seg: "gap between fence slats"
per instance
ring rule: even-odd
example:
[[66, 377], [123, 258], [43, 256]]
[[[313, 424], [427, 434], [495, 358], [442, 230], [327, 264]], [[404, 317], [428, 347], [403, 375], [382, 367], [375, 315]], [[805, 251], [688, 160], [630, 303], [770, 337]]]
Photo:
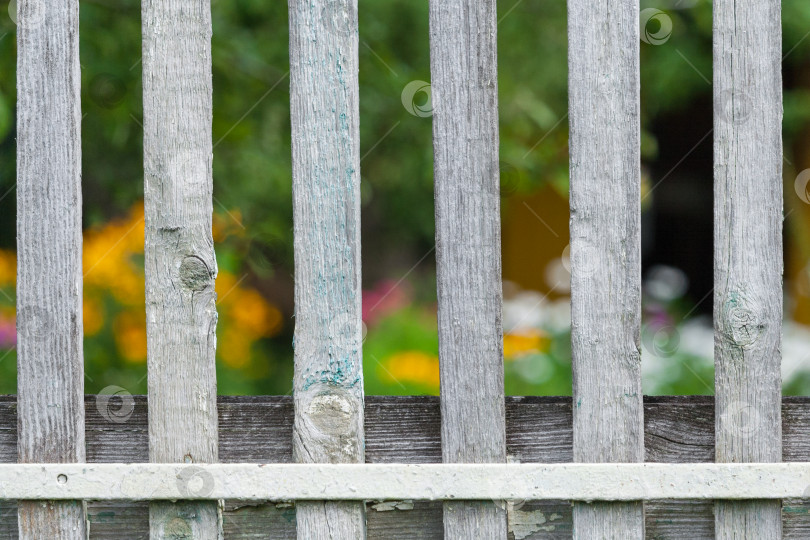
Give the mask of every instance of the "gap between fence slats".
[[[782, 155], [781, 3], [777, 0], [742, 2], [715, 0], [713, 35], [714, 61], [714, 293], [716, 420], [716, 462], [771, 462], [781, 460], [781, 342], [783, 253], [782, 248]], [[715, 508], [717, 539], [743, 538], [778, 539], [782, 537], [779, 502], [718, 502]]]
[[[18, 263], [17, 294], [17, 339], [19, 433], [18, 458], [21, 463], [54, 462], [84, 462], [85, 451], [82, 299], [81, 166], [80, 130], [81, 126], [79, 42], [79, 1], [20, 0], [17, 7], [17, 247]], [[22, 502], [19, 506], [19, 536], [24, 539], [80, 540], [86, 536], [84, 503], [77, 501], [59, 502]]]
[[[570, 159], [570, 227], [573, 391], [574, 395], [574, 460], [578, 462], [643, 462], [643, 418], [639, 346], [640, 320], [640, 186], [639, 1], [609, 0], [598, 4], [587, 0], [568, 0]], [[643, 538], [644, 529], [644, 507], [641, 503], [618, 503], [576, 504], [574, 508], [574, 538]]]
[[[295, 368], [293, 388], [295, 415], [293, 434], [294, 460], [305, 463], [351, 463], [364, 461], [360, 233], [360, 203], [358, 41], [357, 0], [289, 0], [290, 41], [290, 92], [291, 106], [295, 275]], [[298, 504], [296, 515], [298, 538], [363, 538], [365, 533], [364, 505], [353, 502], [310, 502]]]
[[[214, 285], [217, 269], [212, 240], [212, 90], [210, 2], [203, 0], [145, 0], [142, 5], [143, 53], [145, 252], [150, 461], [161, 463], [215, 463], [218, 458], [215, 355], [217, 314]], [[173, 503], [153, 503], [150, 507], [150, 538], [172, 538], [219, 539], [221, 535], [217, 502], [183, 502]], [[208, 488], [204, 475], [177, 479], [186, 493]]]

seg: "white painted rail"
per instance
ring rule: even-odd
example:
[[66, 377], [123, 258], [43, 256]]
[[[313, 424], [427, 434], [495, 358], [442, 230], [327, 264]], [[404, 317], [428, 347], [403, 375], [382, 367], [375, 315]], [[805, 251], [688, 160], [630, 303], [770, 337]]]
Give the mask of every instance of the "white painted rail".
[[184, 465], [143, 463], [138, 464], [0, 464], [0, 498], [38, 500], [122, 500], [233, 499], [246, 501], [273, 500], [509, 500], [621, 501], [679, 499], [762, 499], [807, 498], [810, 485], [810, 463], [690, 464], [377, 464], [214, 464]]

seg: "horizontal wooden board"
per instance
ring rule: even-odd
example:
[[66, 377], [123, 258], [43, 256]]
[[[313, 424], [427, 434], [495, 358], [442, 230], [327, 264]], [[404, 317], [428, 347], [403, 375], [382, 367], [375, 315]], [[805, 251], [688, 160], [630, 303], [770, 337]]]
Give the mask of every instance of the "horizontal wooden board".
[[[0, 464], [0, 499], [32, 500], [209, 501], [230, 499], [254, 503], [295, 501], [298, 513], [301, 501], [361, 502], [372, 500], [389, 503], [405, 500], [444, 500], [451, 506], [460, 501], [484, 501], [506, 507], [506, 501], [555, 500], [626, 502], [662, 500], [739, 500], [766, 499], [776, 501], [807, 496], [810, 483], [810, 462], [792, 463], [581, 463], [446, 463], [438, 464], [364, 463], [216, 463], [212, 464], [142, 463], [42, 463]], [[487, 535], [499, 537], [506, 534], [496, 533]]]
[[[441, 463], [439, 404], [438, 397], [367, 397], [365, 406], [367, 463]], [[292, 402], [290, 397], [219, 397], [220, 455], [221, 462], [292, 462]], [[645, 455], [648, 462], [694, 463], [714, 460], [714, 410], [712, 397], [645, 397]], [[572, 462], [572, 405], [570, 397], [509, 397], [506, 404], [507, 450], [510, 461], [552, 463]], [[115, 398], [99, 402], [95, 396], [86, 396], [87, 462], [148, 462], [148, 446], [145, 396], [133, 396], [131, 403]], [[368, 503], [368, 539], [442, 538], [441, 502]], [[710, 539], [714, 530], [712, 503], [694, 502], [654, 502], [646, 505], [646, 538], [665, 539]], [[224, 522], [226, 539], [295, 538], [294, 507], [288, 504], [248, 504], [227, 502]], [[514, 502], [510, 512], [510, 538], [550, 539], [571, 538], [571, 504], [564, 501]], [[148, 506], [142, 503], [93, 503], [88, 507], [92, 539], [148, 538]], [[783, 461], [810, 461], [810, 398], [785, 398], [783, 402]], [[16, 463], [16, 396], [0, 396], [0, 462]], [[810, 505], [798, 500], [783, 503], [784, 538], [810, 538]], [[0, 540], [17, 538], [16, 512], [12, 502], [0, 505]]]

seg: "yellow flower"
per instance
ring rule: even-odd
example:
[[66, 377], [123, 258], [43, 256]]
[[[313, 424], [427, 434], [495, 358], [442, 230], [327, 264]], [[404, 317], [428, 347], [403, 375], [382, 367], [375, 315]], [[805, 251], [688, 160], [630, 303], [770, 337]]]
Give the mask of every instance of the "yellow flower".
[[103, 326], [103, 311], [99, 302], [94, 298], [85, 296], [83, 300], [83, 327], [85, 336], [92, 336], [98, 333]]
[[242, 236], [245, 230], [242, 224], [242, 217], [240, 209], [226, 210], [226, 214], [214, 213], [212, 221], [212, 234], [214, 241], [218, 243], [223, 241], [231, 235]]
[[384, 362], [385, 370], [381, 375], [389, 380], [402, 383], [409, 382], [428, 386], [435, 390], [439, 389], [439, 361], [438, 356], [420, 351], [403, 351], [388, 357]]
[[142, 305], [144, 300], [144, 278], [142, 266], [134, 261], [134, 256], [143, 254], [144, 242], [143, 205], [139, 203], [132, 207], [127, 218], [113, 221], [103, 226], [86, 231], [84, 237], [83, 264], [86, 287], [110, 290], [117, 301], [129, 305]]
[[277, 334], [281, 327], [281, 313], [278, 308], [268, 303], [257, 291], [250, 289], [237, 289], [231, 293], [231, 300], [229, 312], [234, 324], [238, 325], [248, 334], [255, 338], [270, 336]]
[[16, 283], [16, 256], [15, 252], [8, 250], [0, 250], [0, 286], [10, 285]]
[[249, 364], [250, 356], [250, 340], [246, 339], [239, 331], [237, 327], [232, 326], [223, 330], [218, 340], [217, 350], [220, 357], [229, 367], [236, 368], [242, 368]]
[[518, 333], [508, 333], [504, 335], [504, 358], [507, 360], [512, 360], [521, 356], [547, 351], [550, 344], [550, 338], [540, 330], [526, 330]]
[[116, 343], [119, 353], [128, 361], [134, 363], [142, 362], [146, 359], [147, 353], [145, 312], [140, 312], [135, 310], [131, 310], [120, 313], [116, 318], [113, 326]]

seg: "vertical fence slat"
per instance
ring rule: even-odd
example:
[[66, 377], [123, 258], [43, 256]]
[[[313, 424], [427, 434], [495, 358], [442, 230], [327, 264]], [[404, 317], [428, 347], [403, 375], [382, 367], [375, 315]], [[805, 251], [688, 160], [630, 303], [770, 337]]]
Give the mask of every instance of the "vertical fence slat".
[[[433, 116], [438, 309], [443, 461], [450, 463], [502, 462], [506, 461], [501, 280], [499, 168], [498, 164], [497, 27], [496, 1], [492, 0], [430, 0], [430, 40]], [[488, 538], [506, 538], [506, 515], [503, 502], [448, 502], [444, 506], [444, 532], [447, 539]]]
[[[359, 110], [357, 0], [289, 0], [292, 151], [295, 266], [295, 289], [294, 460], [306, 463], [351, 463], [364, 461], [360, 234]], [[306, 501], [296, 504], [297, 538], [364, 538], [365, 520], [363, 503]]]
[[[578, 462], [643, 462], [643, 416], [639, 343], [640, 321], [640, 233], [639, 6], [637, 1], [609, 0], [597, 4], [588, 0], [568, 0], [570, 153], [570, 220], [573, 382], [574, 402], [574, 460]], [[602, 538], [643, 539], [644, 521], [642, 502], [621, 503], [574, 504], [574, 537], [583, 539]]]
[[[210, 3], [206, 0], [146, 0], [142, 3], [145, 206], [145, 253], [148, 354], [149, 447], [151, 462], [211, 463], [218, 460], [215, 353], [217, 319], [214, 286], [217, 269], [212, 240], [212, 88]], [[154, 503], [150, 505], [150, 537], [212, 539], [220, 537], [217, 502]], [[199, 493], [211, 489], [210, 480], [202, 473], [177, 480], [185, 491]]]
[[[18, 255], [17, 304], [18, 349], [18, 459], [20, 463], [43, 462], [83, 462], [85, 458], [82, 305], [81, 166], [80, 121], [79, 1], [20, 0], [17, 13], [18, 31], [17, 225]], [[84, 504], [80, 501], [42, 502], [21, 502], [18, 509], [20, 539], [84, 539], [86, 534]]]
[[[782, 457], [781, 417], [781, 339], [783, 259], [782, 248], [782, 153], [781, 6], [778, 0], [743, 2], [714, 0], [714, 151], [715, 169], [714, 208], [715, 282], [714, 305], [716, 382], [716, 462], [779, 462]], [[777, 501], [717, 501], [715, 512], [716, 538], [781, 539], [781, 504]]]

